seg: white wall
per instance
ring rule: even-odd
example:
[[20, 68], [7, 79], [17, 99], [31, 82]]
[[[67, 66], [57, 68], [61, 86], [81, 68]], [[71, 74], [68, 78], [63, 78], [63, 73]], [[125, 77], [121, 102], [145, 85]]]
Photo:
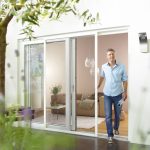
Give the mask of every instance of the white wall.
[[[61, 22], [54, 22], [47, 25], [42, 22], [42, 25], [40, 29], [36, 30], [36, 35], [43, 35], [48, 34], [50, 35], [56, 33], [63, 33], [72, 31], [78, 31], [95, 28], [111, 27], [121, 25], [130, 25], [129, 36], [129, 52], [128, 50], [129, 58], [129, 66], [128, 70], [129, 74], [129, 101], [130, 105], [129, 110], [129, 141], [134, 143], [138, 143], [149, 144], [150, 142], [150, 135], [145, 137], [145, 139], [141, 138], [141, 133], [147, 134], [150, 129], [149, 117], [150, 111], [149, 107], [150, 105], [150, 93], [149, 95], [150, 86], [149, 88], [150, 82], [149, 78], [150, 74], [150, 53], [145, 54], [140, 52], [139, 48], [138, 33], [141, 32], [147, 32], [148, 37], [150, 40], [150, 29], [149, 31], [150, 23], [149, 18], [150, 10], [149, 8], [150, 4], [150, 0], [125, 0], [127, 1], [121, 0], [91, 0], [93, 1], [82, 0], [82, 5], [79, 7], [84, 8], [89, 7], [92, 12], [100, 11], [101, 23], [93, 26], [89, 26], [85, 28], [82, 26], [82, 22], [75, 18], [70, 15], [65, 17]], [[13, 92], [17, 86], [16, 82], [17, 82], [16, 78], [17, 74], [16, 59], [14, 56], [14, 51], [17, 47], [17, 37], [19, 30], [18, 26], [12, 22], [9, 26], [7, 37], [7, 40], [9, 44], [7, 48], [7, 62], [12, 62], [12, 69], [6, 67], [6, 96], [9, 103], [10, 103], [17, 98], [15, 92]], [[11, 74], [15, 79], [9, 79]]]
[[[18, 81], [17, 77], [18, 71], [17, 73], [18, 65], [18, 61], [19, 57], [16, 57], [15, 52], [16, 51], [18, 46], [17, 45], [17, 40], [19, 32], [18, 28], [20, 27], [13, 21], [9, 24], [7, 32], [7, 47], [6, 56], [6, 60], [5, 71], [6, 69], [5, 78], [6, 78], [5, 81], [5, 98], [7, 102], [6, 105], [9, 106], [10, 106], [15, 103], [16, 104], [18, 104], [19, 100], [18, 99], [18, 94], [16, 88], [17, 90]], [[8, 64], [10, 64], [10, 67], [8, 67]]]

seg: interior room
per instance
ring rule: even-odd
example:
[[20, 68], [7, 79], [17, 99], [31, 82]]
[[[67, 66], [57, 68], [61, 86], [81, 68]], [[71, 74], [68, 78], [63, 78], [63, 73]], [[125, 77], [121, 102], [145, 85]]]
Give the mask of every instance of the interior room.
[[[87, 37], [81, 37], [77, 38], [77, 89], [78, 93], [82, 93], [83, 95], [83, 100], [86, 100], [89, 105], [85, 103], [85, 108], [89, 107], [89, 114], [90, 115], [86, 117], [91, 117], [92, 115], [93, 120], [89, 118], [89, 122], [85, 123], [84, 127], [82, 128], [81, 128], [77, 126], [78, 130], [78, 131], [89, 132], [94, 132], [95, 128], [94, 127], [94, 116], [96, 115], [90, 114], [90, 112], [94, 112], [94, 73], [95, 73], [93, 68], [93, 72], [91, 66], [92, 62], [94, 59], [94, 37], [90, 36], [85, 36]], [[126, 68], [127, 73], [128, 71], [128, 35], [127, 33], [124, 33], [120, 34], [98, 35], [98, 71], [100, 71], [101, 67], [102, 64], [107, 62], [106, 55], [105, 51], [109, 48], [111, 48], [115, 49], [116, 53], [116, 58], [117, 63], [123, 63]], [[103, 84], [98, 92], [98, 132], [101, 134], [106, 134], [105, 116], [104, 109], [103, 87]], [[126, 100], [123, 105], [122, 111], [121, 112], [120, 131], [120, 135], [123, 136], [127, 136], [128, 134], [128, 100]], [[88, 127], [88, 123], [93, 125], [92, 127]], [[89, 99], [93, 100], [93, 103], [88, 101]], [[90, 105], [92, 105], [93, 109], [90, 110]], [[114, 112], [113, 114], [113, 120], [114, 118]], [[98, 74], [98, 79], [99, 77], [99, 72]], [[112, 107], [112, 111], [114, 111], [113, 109]], [[78, 110], [78, 105], [77, 108]]]
[[[98, 38], [98, 66], [100, 66], [107, 61], [106, 59], [106, 55], [105, 51], [109, 48], [113, 48], [116, 52], [116, 62], [119, 63], [124, 64], [126, 69], [127, 74], [128, 76], [128, 33], [120, 33], [122, 34], [118, 34], [100, 35]], [[120, 126], [119, 130], [120, 136], [128, 136], [128, 99], [126, 99], [126, 100], [123, 104], [121, 113], [120, 118]], [[99, 133], [106, 133], [106, 126], [104, 121], [102, 124], [98, 125], [98, 129]], [[112, 117], [114, 121], [114, 108], [112, 108]], [[102, 86], [99, 92], [103, 92], [102, 91], [103, 86]]]

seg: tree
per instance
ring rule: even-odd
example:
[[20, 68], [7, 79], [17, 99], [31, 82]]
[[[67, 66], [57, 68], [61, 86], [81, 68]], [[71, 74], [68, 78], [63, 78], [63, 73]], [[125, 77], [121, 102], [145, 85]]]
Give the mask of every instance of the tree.
[[96, 17], [93, 17], [89, 10], [84, 10], [86, 11], [80, 12], [77, 8], [77, 4], [78, 4], [80, 0], [0, 0], [0, 93], [4, 95], [5, 95], [5, 59], [7, 42], [6, 39], [7, 29], [8, 25], [13, 18], [16, 17], [16, 22], [21, 21], [24, 28], [23, 27], [22, 33], [27, 35], [31, 41], [31, 39], [33, 35], [34, 30], [33, 29], [34, 26], [39, 26], [40, 21], [44, 18], [49, 18], [50, 21], [57, 20], [59, 20], [62, 15], [70, 13], [72, 13], [76, 16], [83, 20], [84, 24], [84, 26], [88, 23], [95, 23], [97, 19], [98, 20], [99, 16], [98, 13]]
[[[13, 114], [14, 110], [8, 112], [8, 116], [4, 115], [4, 108], [4, 104], [5, 98], [4, 100], [5, 90], [5, 65], [6, 51], [7, 43], [6, 39], [7, 29], [8, 25], [13, 18], [16, 18], [16, 22], [21, 21], [23, 26], [22, 33], [27, 35], [30, 40], [32, 39], [34, 30], [33, 29], [34, 26], [40, 26], [40, 21], [45, 18], [47, 18], [51, 21], [55, 20], [59, 20], [64, 14], [72, 13], [80, 18], [84, 21], [84, 25], [89, 22], [89, 23], [93, 23], [99, 18], [97, 14], [97, 19], [93, 17], [88, 10], [81, 12], [76, 7], [80, 0], [0, 0], [0, 144], [2, 149], [9, 149], [24, 150], [29, 149], [27, 150], [34, 149], [48, 149], [52, 148], [58, 143], [62, 150], [62, 146], [66, 148], [66, 144], [70, 149], [69, 142], [72, 146], [73, 140], [71, 144], [70, 141], [73, 139], [69, 137], [64, 137], [64, 135], [55, 135], [55, 141], [53, 135], [42, 132], [35, 132], [28, 128], [23, 128], [19, 126], [18, 128], [13, 127], [13, 123], [17, 116]], [[63, 136], [63, 142], [59, 142], [62, 141], [59, 137], [62, 137]]]

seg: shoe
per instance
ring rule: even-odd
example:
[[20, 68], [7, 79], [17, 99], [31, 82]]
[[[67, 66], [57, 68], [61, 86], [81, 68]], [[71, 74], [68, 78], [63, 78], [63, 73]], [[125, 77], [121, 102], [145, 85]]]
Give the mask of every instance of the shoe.
[[115, 130], [114, 133], [115, 135], [119, 135], [119, 131], [117, 130]]
[[108, 143], [111, 144], [113, 143], [113, 138], [112, 137], [108, 137]]

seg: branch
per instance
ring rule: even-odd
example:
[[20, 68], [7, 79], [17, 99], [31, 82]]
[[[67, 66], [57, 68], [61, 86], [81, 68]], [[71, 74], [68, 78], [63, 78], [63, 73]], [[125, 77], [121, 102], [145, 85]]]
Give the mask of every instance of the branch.
[[7, 14], [7, 15], [4, 19], [1, 24], [3, 26], [7, 26], [9, 22], [10, 22], [13, 17], [13, 15], [11, 14]]
[[[10, 22], [13, 17], [14, 16], [11, 12], [12, 9], [11, 8], [5, 18], [1, 21], [1, 25], [3, 26], [7, 26], [9, 22]], [[18, 4], [14, 6], [14, 9], [18, 11], [25, 5]]]

